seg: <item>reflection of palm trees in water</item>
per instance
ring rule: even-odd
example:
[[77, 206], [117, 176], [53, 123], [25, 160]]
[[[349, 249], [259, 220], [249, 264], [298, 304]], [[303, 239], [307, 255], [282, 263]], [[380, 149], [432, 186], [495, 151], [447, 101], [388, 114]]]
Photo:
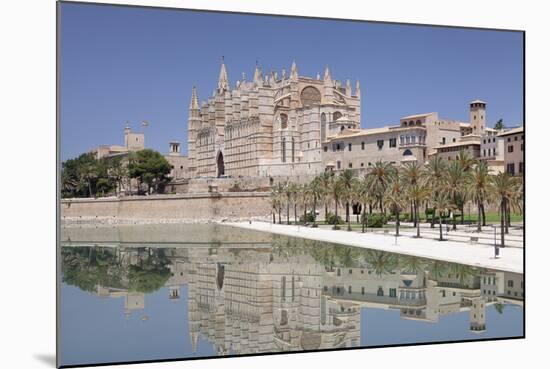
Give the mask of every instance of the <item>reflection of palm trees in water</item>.
[[447, 271], [449, 267], [449, 266], [447, 262], [437, 261], [433, 261], [433, 260], [428, 263], [428, 267], [427, 269], [429, 273], [431, 279], [437, 279], [443, 277], [444, 275]]
[[417, 274], [426, 270], [428, 266], [428, 262], [424, 259], [418, 257], [403, 255], [398, 256], [399, 266], [401, 268], [402, 272], [407, 273]]
[[398, 258], [396, 254], [389, 253], [382, 251], [370, 250], [365, 254], [365, 259], [370, 269], [372, 269], [378, 277], [381, 277], [382, 275], [389, 274], [397, 268], [398, 264]]
[[464, 284], [470, 278], [479, 274], [479, 268], [476, 268], [471, 266], [460, 264], [454, 263], [450, 263], [450, 267], [449, 268], [451, 272], [457, 275], [457, 278], [461, 284]]

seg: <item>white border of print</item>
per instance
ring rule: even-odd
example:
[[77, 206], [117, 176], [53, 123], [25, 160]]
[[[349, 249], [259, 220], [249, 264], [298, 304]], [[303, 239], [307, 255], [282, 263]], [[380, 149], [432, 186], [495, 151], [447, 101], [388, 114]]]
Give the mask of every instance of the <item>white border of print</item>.
[[[547, 196], [545, 174], [548, 157], [544, 140], [550, 136], [547, 114], [549, 49], [546, 37], [548, 31], [542, 2], [460, 0], [456, 1], [415, 0], [365, 2], [346, 0], [335, 2], [280, 0], [245, 1], [227, 0], [108, 1], [123, 4], [159, 6], [371, 20], [526, 30], [527, 74], [526, 86], [527, 150], [527, 241], [528, 247], [526, 288], [527, 323], [525, 340], [451, 344], [269, 356], [135, 365], [131, 368], [250, 368], [313, 367], [317, 368], [352, 367], [463, 368], [467, 365], [478, 367], [517, 368], [542, 358], [542, 344], [545, 340], [547, 268], [542, 264], [549, 260], [547, 237], [542, 237], [545, 226], [543, 205]], [[1, 81], [2, 131], [0, 138], [2, 165], [0, 186], [2, 227], [2, 318], [3, 354], [0, 359], [1, 367], [53, 367], [55, 351], [55, 165], [56, 161], [55, 98], [55, 0], [12, 0], [1, 5], [0, 28], [2, 36]]]

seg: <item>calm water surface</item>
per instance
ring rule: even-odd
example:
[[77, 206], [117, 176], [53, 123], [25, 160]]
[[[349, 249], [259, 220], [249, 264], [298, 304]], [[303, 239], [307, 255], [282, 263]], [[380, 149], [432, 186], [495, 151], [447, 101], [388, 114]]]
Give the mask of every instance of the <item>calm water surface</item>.
[[279, 352], [509, 337], [523, 336], [523, 275], [389, 253], [248, 231], [219, 225], [156, 225], [89, 228], [68, 228], [62, 230], [60, 308], [60, 363], [66, 365]]

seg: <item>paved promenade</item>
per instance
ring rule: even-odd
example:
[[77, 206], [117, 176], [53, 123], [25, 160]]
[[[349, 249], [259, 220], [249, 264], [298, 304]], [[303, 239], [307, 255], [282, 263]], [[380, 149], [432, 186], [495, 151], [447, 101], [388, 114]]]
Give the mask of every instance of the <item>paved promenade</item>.
[[469, 243], [450, 240], [441, 242], [430, 238], [415, 238], [404, 236], [397, 238], [390, 234], [347, 232], [343, 224], [344, 230], [338, 230], [315, 228], [293, 225], [274, 224], [266, 222], [244, 222], [232, 223], [228, 222], [223, 224], [241, 228], [315, 240], [398, 253], [446, 261], [519, 273], [523, 273], [523, 248], [513, 247], [501, 248], [499, 257], [494, 259], [494, 246], [486, 244]]

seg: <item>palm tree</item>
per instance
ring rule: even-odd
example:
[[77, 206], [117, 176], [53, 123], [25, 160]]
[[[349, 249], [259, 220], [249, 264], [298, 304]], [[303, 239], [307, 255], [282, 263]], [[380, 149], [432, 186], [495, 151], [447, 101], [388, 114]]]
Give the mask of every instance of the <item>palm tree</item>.
[[325, 221], [326, 223], [326, 216], [328, 213], [328, 204], [329, 204], [331, 200], [330, 195], [330, 188], [331, 182], [333, 175], [333, 173], [329, 172], [324, 172], [318, 177], [319, 179], [319, 185], [321, 189], [321, 196], [323, 201], [325, 213], [324, 211]]
[[350, 205], [357, 197], [355, 192], [357, 179], [351, 169], [346, 169], [340, 173], [339, 178], [342, 188], [342, 194], [341, 199], [345, 200], [346, 212], [346, 221], [348, 225], [348, 231], [351, 231], [351, 226]]
[[294, 223], [297, 223], [298, 219], [297, 218], [297, 206], [300, 189], [299, 185], [293, 182], [290, 182], [289, 187], [290, 196], [290, 200], [292, 201], [294, 209]]
[[478, 161], [474, 167], [473, 167], [471, 179], [469, 186], [469, 191], [477, 206], [478, 212], [478, 222], [477, 231], [481, 233], [482, 227], [482, 213], [484, 213], [483, 207], [486, 200], [488, 196], [490, 175], [489, 174], [489, 169], [486, 161]]
[[88, 189], [88, 193], [90, 197], [93, 197], [91, 182], [92, 182], [92, 179], [97, 178], [97, 167], [95, 163], [91, 162], [83, 165], [80, 169], [79, 174], [82, 180], [87, 183]]
[[393, 177], [395, 169], [391, 164], [378, 160], [375, 164], [368, 169], [367, 176], [371, 178], [370, 182], [371, 186], [371, 191], [376, 194], [378, 200], [378, 204], [382, 213], [384, 213], [383, 200], [383, 196], [389, 183]]
[[[420, 166], [415, 162], [409, 162], [402, 167], [401, 174], [405, 187], [409, 188], [418, 184], [421, 179], [422, 171]], [[414, 226], [416, 227], [418, 221], [419, 221], [418, 217], [417, 204], [411, 201], [411, 217], [414, 221]]]
[[437, 279], [443, 277], [443, 276], [447, 271], [450, 265], [446, 262], [434, 260], [431, 260], [428, 265], [428, 269], [429, 275], [431, 279]]
[[307, 191], [312, 201], [313, 209], [313, 223], [312, 227], [316, 227], [316, 211], [317, 203], [321, 198], [323, 194], [324, 189], [321, 186], [321, 181], [319, 176], [314, 178], [308, 186], [308, 187]]
[[[413, 201], [413, 206], [415, 210], [415, 218], [419, 219], [418, 211], [420, 204], [429, 198], [430, 194], [430, 190], [428, 186], [422, 181], [414, 185], [410, 186], [407, 190], [407, 194], [409, 201]], [[420, 223], [418, 220], [416, 223], [417, 234], [416, 237], [420, 239]]]
[[345, 205], [346, 207], [346, 222], [350, 222], [350, 197], [352, 197], [351, 191], [355, 180], [357, 180], [352, 169], [346, 169], [340, 173], [339, 177], [342, 183], [344, 193], [344, 197], [346, 201]]
[[426, 270], [429, 264], [427, 260], [419, 257], [406, 255], [400, 255], [398, 258], [399, 265], [403, 273], [408, 273], [417, 274]]
[[[464, 190], [468, 181], [468, 174], [464, 170], [462, 164], [457, 160], [453, 160], [447, 169], [445, 179], [443, 190], [448, 192], [452, 201], [456, 208], [460, 208], [463, 204], [464, 200]], [[453, 230], [456, 230], [456, 223], [454, 215], [453, 218]]]
[[[440, 157], [434, 157], [428, 161], [424, 171], [426, 181], [430, 187], [432, 194], [436, 197], [443, 187], [445, 180], [446, 173], [447, 167], [447, 163]], [[435, 228], [434, 227], [435, 216], [432, 215], [431, 224], [431, 228]]]
[[444, 214], [448, 212], [453, 207], [452, 203], [449, 198], [447, 193], [439, 192], [432, 198], [432, 202], [434, 210], [434, 217], [437, 212], [439, 220], [439, 228], [440, 232], [439, 241], [443, 241], [442, 220]]
[[290, 225], [290, 205], [292, 201], [293, 195], [293, 189], [290, 183], [288, 182], [287, 182], [284, 187], [284, 196], [286, 205], [287, 225]]
[[333, 177], [330, 184], [330, 196], [331, 198], [334, 202], [335, 209], [334, 224], [333, 229], [338, 229], [338, 207], [341, 201], [341, 198], [344, 187], [342, 182], [341, 177]]
[[389, 185], [385, 193], [384, 200], [385, 205], [389, 207], [395, 214], [396, 218], [395, 225], [395, 237], [399, 236], [400, 219], [400, 215], [402, 211], [406, 208], [407, 204], [407, 199], [406, 194], [399, 176], [397, 174]]
[[499, 202], [500, 206], [501, 239], [501, 247], [505, 247], [505, 241], [504, 237], [505, 231], [506, 209], [511, 199], [514, 198], [514, 193], [518, 188], [517, 180], [512, 176], [505, 172], [501, 172], [491, 178], [491, 182], [490, 191], [495, 200]]
[[[475, 159], [467, 152], [463, 150], [460, 150], [457, 160], [465, 173], [466, 179], [467, 182], [471, 180], [472, 170], [476, 163], [476, 159]], [[460, 203], [461, 217], [461, 224], [465, 223], [464, 222], [464, 204], [466, 200], [465, 192], [462, 198]]]
[[311, 198], [311, 194], [309, 184], [302, 184], [304, 185], [298, 187], [298, 195], [301, 199], [303, 207], [303, 213], [304, 219], [303, 223], [306, 224], [307, 222], [307, 207], [309, 203]]
[[365, 231], [365, 227], [368, 223], [368, 218], [367, 205], [371, 206], [370, 205], [375, 199], [371, 191], [371, 187], [369, 181], [367, 177], [363, 177], [362, 181], [357, 181], [356, 188], [357, 195], [357, 199], [362, 205], [361, 224], [362, 222], [362, 233], [366, 232]]

